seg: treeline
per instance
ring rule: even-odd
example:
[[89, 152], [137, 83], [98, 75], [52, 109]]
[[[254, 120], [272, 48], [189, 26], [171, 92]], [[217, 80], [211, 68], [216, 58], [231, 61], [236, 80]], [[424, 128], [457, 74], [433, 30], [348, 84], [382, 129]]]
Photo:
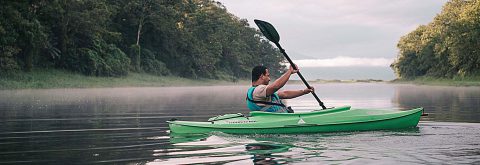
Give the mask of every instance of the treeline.
[[225, 6], [218, 2], [210, 0], [32, 0], [28, 1], [8, 0], [1, 0], [0, 5], [0, 73], [20, 71], [29, 71], [35, 68], [53, 68], [70, 70], [93, 76], [123, 76], [131, 72], [139, 72], [157, 75], [171, 75], [192, 78], [207, 78], [233, 80], [249, 77], [251, 68], [256, 65], [261, 64], [278, 71], [282, 69], [281, 63], [282, 57], [278, 50], [262, 38], [261, 34], [253, 28], [249, 27], [247, 20], [238, 18], [227, 11]]
[[411, 79], [422, 76], [442, 78], [465, 77], [480, 76], [480, 0], [451, 0], [445, 4], [441, 12], [436, 16], [432, 22], [427, 25], [422, 25], [412, 32], [402, 37], [397, 46], [400, 51], [398, 57], [391, 66], [399, 78], [406, 79]]

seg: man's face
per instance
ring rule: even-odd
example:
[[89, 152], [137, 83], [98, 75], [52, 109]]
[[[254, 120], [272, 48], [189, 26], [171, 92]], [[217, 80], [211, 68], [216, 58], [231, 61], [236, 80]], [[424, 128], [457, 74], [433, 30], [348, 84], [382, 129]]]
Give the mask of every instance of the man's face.
[[262, 74], [261, 78], [263, 82], [264, 85], [268, 85], [270, 80], [270, 74], [268, 69], [267, 68], [265, 74]]

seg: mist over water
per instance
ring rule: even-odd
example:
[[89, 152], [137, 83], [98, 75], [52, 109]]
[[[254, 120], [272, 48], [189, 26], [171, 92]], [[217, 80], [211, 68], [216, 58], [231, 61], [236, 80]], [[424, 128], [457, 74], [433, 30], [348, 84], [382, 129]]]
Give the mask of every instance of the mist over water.
[[[336, 164], [363, 163], [378, 163], [382, 164], [395, 163], [411, 164], [440, 163], [457, 164], [461, 163], [474, 164], [480, 161], [480, 118], [479, 114], [480, 98], [480, 87], [444, 87], [388, 84], [384, 83], [348, 83], [342, 84], [328, 83], [326, 84], [312, 84], [327, 107], [350, 105], [355, 108], [396, 109], [401, 110], [419, 107], [424, 107], [429, 116], [423, 117], [417, 128], [402, 130], [332, 133], [289, 135], [233, 135], [218, 133], [203, 135], [178, 135], [170, 134], [166, 121], [175, 118], [182, 120], [204, 121], [213, 116], [229, 113], [248, 113], [245, 104], [245, 93], [249, 86], [222, 86], [188, 87], [65, 89], [25, 90], [8, 90], [0, 91], [0, 163], [56, 164], [127, 163], [171, 164], [188, 163], [237, 163], [241, 164], [262, 163], [332, 163]], [[297, 111], [307, 111], [320, 108], [312, 96], [308, 95], [286, 101]], [[287, 85], [285, 89], [304, 89], [303, 85]]]

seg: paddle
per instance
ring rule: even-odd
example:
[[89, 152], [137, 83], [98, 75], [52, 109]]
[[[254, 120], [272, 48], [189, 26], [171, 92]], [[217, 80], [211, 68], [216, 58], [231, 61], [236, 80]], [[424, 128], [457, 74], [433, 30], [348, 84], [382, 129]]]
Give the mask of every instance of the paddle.
[[[279, 42], [280, 38], [279, 35], [274, 27], [270, 23], [260, 20], [255, 19], [254, 22], [256, 23], [260, 30], [267, 39], [274, 43], [278, 47], [281, 52], [285, 57], [293, 68], [293, 69], [297, 70], [296, 66], [294, 64], [285, 51], [278, 42]], [[323, 103], [313, 91], [312, 93], [313, 95], [322, 108], [322, 109], [326, 109], [326, 108]], [[298, 75], [306, 86], [308, 87], [306, 88], [311, 88], [311, 87], [305, 79], [300, 72], [297, 72]]]

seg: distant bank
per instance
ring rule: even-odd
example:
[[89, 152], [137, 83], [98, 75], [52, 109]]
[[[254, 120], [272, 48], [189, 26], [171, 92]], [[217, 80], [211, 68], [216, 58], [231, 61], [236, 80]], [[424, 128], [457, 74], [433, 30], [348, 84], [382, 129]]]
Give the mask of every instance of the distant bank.
[[[300, 71], [304, 77], [308, 80], [365, 80], [370, 79], [387, 81], [394, 80], [395, 76], [393, 70], [388, 67], [300, 67]], [[292, 80], [300, 80], [299, 76], [292, 76]]]
[[446, 86], [480, 86], [480, 77], [456, 77], [449, 79], [451, 78], [439, 78], [427, 77], [423, 76], [425, 77], [419, 77], [412, 80], [394, 80], [390, 81], [391, 83], [412, 84], [425, 85]]
[[[300, 71], [305, 78], [312, 83], [345, 83], [368, 82], [368, 83], [381, 82], [413, 84], [426, 85], [454, 86], [480, 86], [480, 77], [464, 77], [442, 78], [437, 78], [424, 76], [416, 77], [415, 79], [405, 80], [401, 80], [396, 77], [393, 71], [390, 67], [303, 67]], [[292, 76], [292, 83], [301, 83], [299, 76]]]

